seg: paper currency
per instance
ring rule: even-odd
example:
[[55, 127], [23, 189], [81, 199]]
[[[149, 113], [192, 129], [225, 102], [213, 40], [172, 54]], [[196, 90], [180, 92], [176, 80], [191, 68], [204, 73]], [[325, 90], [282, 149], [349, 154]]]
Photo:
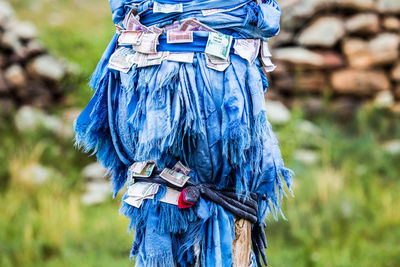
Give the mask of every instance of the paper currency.
[[137, 67], [145, 67], [149, 66], [160, 65], [161, 64], [163, 60], [167, 59], [169, 52], [165, 51], [166, 52], [160, 52], [152, 54], [148, 54], [138, 53], [137, 54], [134, 60], [137, 65]]
[[167, 187], [166, 193], [165, 193], [164, 197], [161, 198], [160, 201], [166, 203], [174, 205], [178, 205], [179, 196], [181, 192], [178, 191]]
[[134, 177], [143, 177], [145, 178], [150, 177], [156, 165], [154, 162], [147, 162], [147, 163], [143, 169], [139, 172], [132, 171], [128, 170], [129, 174], [133, 176]]
[[182, 23], [179, 29], [179, 31], [201, 31], [214, 32], [216, 33], [217, 31], [193, 18], [189, 19], [188, 19], [183, 22]]
[[230, 59], [229, 58], [225, 60], [217, 57], [205, 54], [207, 67], [208, 67], [217, 71], [225, 71], [228, 66], [229, 68], [230, 63]]
[[161, 172], [160, 177], [161, 177], [165, 180], [176, 186], [181, 187], [187, 182], [190, 177], [171, 169], [166, 168]]
[[148, 27], [148, 28], [151, 32], [161, 34], [163, 33], [163, 30], [153, 25], [151, 26]]
[[170, 61], [182, 62], [183, 63], [188, 63], [192, 64], [193, 62], [194, 57], [194, 53], [192, 52], [190, 53], [169, 53], [169, 54], [166, 59]]
[[121, 34], [124, 30], [124, 28], [118, 24], [115, 24], [116, 32], [117, 34]]
[[147, 27], [140, 23], [140, 22], [132, 12], [130, 12], [125, 18], [123, 22], [123, 26], [124, 25], [126, 30], [129, 31], [141, 31], [147, 33], [152, 33], [152, 31]]
[[152, 54], [157, 53], [157, 46], [159, 43], [158, 39], [160, 35], [161, 34], [155, 33], [143, 33], [141, 37], [141, 41], [140, 44], [132, 46], [135, 51], [146, 54]]
[[214, 56], [224, 59], [228, 59], [229, 55], [232, 42], [232, 36], [223, 34], [222, 33], [218, 33], [211, 32], [209, 35], [206, 47], [205, 49], [205, 53]]
[[167, 31], [167, 43], [189, 43], [193, 42], [193, 32], [191, 31]]
[[146, 166], [148, 162], [147, 161], [143, 161], [141, 162], [134, 162], [131, 166], [128, 171], [134, 173], [141, 173]]
[[235, 54], [236, 54], [247, 60], [251, 65], [257, 57], [259, 53], [260, 45], [260, 40], [258, 39], [235, 39], [234, 48]]
[[172, 169], [173, 170], [183, 174], [187, 176], [190, 173], [191, 169], [185, 166], [182, 162], [178, 161], [174, 166]]
[[261, 56], [264, 57], [272, 57], [272, 55], [269, 49], [268, 41], [262, 41], [261, 48]]
[[171, 24], [167, 24], [169, 25], [164, 26], [164, 30], [168, 32], [168, 31], [172, 31], [177, 30], [181, 27], [181, 23], [180, 21], [176, 21]]
[[124, 201], [130, 205], [135, 206], [133, 207], [139, 208], [145, 199], [153, 199], [155, 195], [158, 192], [160, 184], [142, 182], [138, 182], [133, 184], [128, 188], [127, 194], [128, 198], [127, 197]]
[[183, 11], [183, 5], [182, 3], [176, 4], [165, 4], [157, 2], [154, 2], [153, 7], [153, 13], [182, 13]]
[[110, 68], [127, 73], [131, 68], [134, 63], [133, 59], [135, 55], [135, 52], [130, 48], [124, 47], [120, 47], [112, 54], [109, 61], [108, 68]]
[[120, 45], [138, 45], [141, 43], [141, 39], [143, 32], [137, 31], [122, 31], [118, 39], [119, 46]]
[[261, 57], [261, 60], [264, 67], [265, 72], [271, 72], [275, 70], [276, 69], [276, 65], [273, 64], [270, 57]]

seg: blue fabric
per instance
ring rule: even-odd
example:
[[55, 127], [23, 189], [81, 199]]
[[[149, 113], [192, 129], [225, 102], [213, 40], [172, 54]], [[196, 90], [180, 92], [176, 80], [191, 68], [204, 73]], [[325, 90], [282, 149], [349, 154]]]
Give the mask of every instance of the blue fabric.
[[[268, 212], [276, 216], [281, 213], [280, 206], [285, 184], [290, 188], [292, 173], [284, 167], [276, 138], [266, 117], [264, 96], [268, 83], [258, 60], [252, 64], [237, 55], [231, 55], [231, 65], [222, 73], [207, 67], [204, 54], [196, 51], [193, 64], [163, 61], [161, 65], [142, 68], [133, 67], [127, 74], [109, 70], [107, 66], [110, 56], [117, 46], [118, 35], [115, 35], [103, 55], [92, 77], [90, 84], [95, 91], [94, 96], [75, 123], [76, 143], [87, 152], [92, 151], [103, 165], [108, 168], [115, 196], [126, 182], [127, 169], [135, 161], [156, 160], [158, 168], [170, 167], [179, 160], [192, 169], [190, 175], [196, 183], [212, 183], [218, 188], [234, 188], [239, 192], [245, 191], [257, 193], [259, 206], [258, 217], [261, 224]], [[158, 201], [166, 192], [162, 185], [154, 200], [145, 200], [139, 210], [123, 202], [120, 212], [131, 219], [130, 229], [135, 229], [135, 236], [131, 256], [137, 256], [137, 266], [171, 266], [171, 261], [182, 266], [189, 266], [194, 262], [193, 247], [196, 243], [201, 245], [203, 267], [232, 266], [233, 216], [218, 205], [202, 199], [192, 209], [180, 210], [175, 206]], [[279, 21], [280, 11], [275, 1], [266, 1], [259, 7], [252, 1], [233, 11], [204, 17], [198, 9], [229, 7], [248, 1], [238, 0], [233, 1], [217, 0], [193, 1], [159, 0], [163, 3], [184, 3], [185, 8], [191, 7], [192, 11], [176, 14], [155, 14], [147, 10], [141, 17], [141, 22], [147, 25], [164, 25], [183, 18], [194, 17], [207, 25], [236, 37], [268, 39], [279, 32]], [[153, 2], [110, 0], [114, 22], [120, 22], [133, 4], [148, 3], [150, 7]], [[204, 47], [204, 33], [195, 33], [195, 46]], [[158, 49], [172, 50], [162, 36]], [[186, 51], [183, 45], [179, 51]]]

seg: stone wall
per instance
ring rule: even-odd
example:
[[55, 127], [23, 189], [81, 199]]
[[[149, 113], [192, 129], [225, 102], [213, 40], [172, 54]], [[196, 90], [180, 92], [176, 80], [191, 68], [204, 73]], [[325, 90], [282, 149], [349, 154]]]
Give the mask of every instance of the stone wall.
[[31, 23], [18, 21], [15, 17], [13, 10], [8, 3], [0, 0], [0, 115], [7, 114], [16, 107], [23, 105], [31, 105], [46, 108], [62, 96], [62, 91], [59, 85], [59, 81], [65, 76], [65, 65], [50, 55], [42, 45], [36, 38], [37, 34], [37, 30]]
[[340, 108], [346, 106], [353, 106], [360, 102], [372, 102], [379, 106], [391, 109], [396, 112], [400, 112], [400, 0], [288, 0], [281, 2], [283, 12], [281, 33], [272, 43], [277, 70], [271, 74], [272, 93], [271, 97], [285, 101], [289, 104], [298, 101], [308, 107], [321, 105], [321, 99], [325, 98], [329, 99]]

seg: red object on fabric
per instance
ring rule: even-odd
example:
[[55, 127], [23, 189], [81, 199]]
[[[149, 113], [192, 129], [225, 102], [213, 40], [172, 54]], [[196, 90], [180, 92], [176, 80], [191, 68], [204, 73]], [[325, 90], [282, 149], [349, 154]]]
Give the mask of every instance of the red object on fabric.
[[192, 207], [195, 203], [193, 203], [185, 201], [185, 190], [187, 189], [184, 189], [179, 196], [178, 203], [178, 208], [180, 209], [184, 209]]

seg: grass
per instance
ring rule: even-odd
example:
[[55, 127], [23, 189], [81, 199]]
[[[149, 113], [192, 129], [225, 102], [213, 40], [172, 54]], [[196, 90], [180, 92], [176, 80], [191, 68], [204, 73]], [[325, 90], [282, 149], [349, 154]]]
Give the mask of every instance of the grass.
[[[342, 121], [326, 113], [311, 120], [320, 129], [313, 132], [299, 130], [303, 117], [300, 111], [295, 110], [291, 121], [285, 125], [275, 127], [286, 163], [297, 173], [294, 185], [295, 197], [286, 199], [283, 209], [289, 221], [268, 219], [268, 233], [269, 247], [267, 251], [271, 266], [400, 266], [400, 247], [398, 243], [400, 236], [400, 156], [387, 154], [380, 146], [386, 141], [400, 137], [400, 119], [380, 111], [364, 108], [352, 119]], [[80, 173], [82, 168], [94, 160], [74, 149], [72, 140], [66, 140], [45, 129], [25, 133], [17, 131], [12, 120], [0, 117], [0, 211], [0, 266], [132, 266], [128, 259], [132, 238], [126, 231], [129, 221], [118, 214], [119, 199], [115, 200], [109, 199], [102, 205], [87, 207], [80, 204], [80, 197], [85, 187]], [[39, 27], [41, 39], [52, 52], [78, 65], [79, 73], [66, 83], [69, 89], [64, 105], [52, 111], [58, 113], [70, 106], [84, 108], [92, 93], [86, 86], [88, 78], [114, 31], [106, 2], [62, 0], [53, 1], [47, 0], [33, 1], [11, 0], [20, 18], [31, 20]], [[30, 183], [32, 173], [27, 170], [37, 163], [49, 168], [51, 178], [40, 186]], [[296, 160], [293, 155], [299, 148], [315, 150], [319, 159], [318, 163], [308, 166]]]

